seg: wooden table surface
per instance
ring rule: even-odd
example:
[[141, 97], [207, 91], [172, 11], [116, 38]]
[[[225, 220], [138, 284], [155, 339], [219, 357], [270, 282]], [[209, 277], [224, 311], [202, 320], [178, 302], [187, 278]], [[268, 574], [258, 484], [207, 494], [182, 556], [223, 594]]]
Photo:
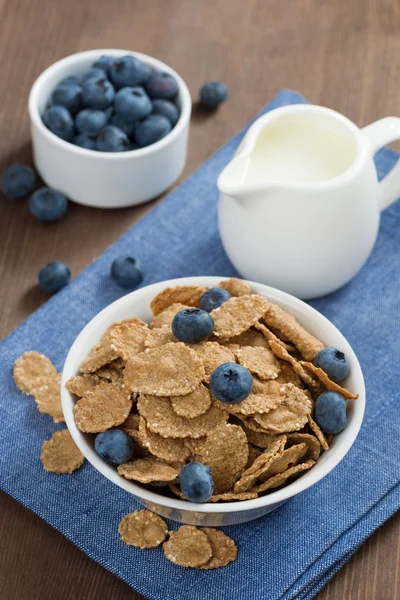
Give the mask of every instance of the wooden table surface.
[[[195, 99], [202, 83], [207, 80], [223, 80], [229, 87], [230, 99], [216, 114], [209, 118], [196, 110], [192, 122], [188, 162], [182, 179], [186, 177], [249, 121], [274, 94], [284, 87], [299, 90], [311, 100], [342, 112], [361, 126], [384, 116], [400, 114], [400, 5], [399, 0], [154, 0], [0, 0], [1, 109], [0, 171], [13, 162], [31, 161], [28, 118], [26, 107], [30, 86], [44, 68], [64, 56], [78, 51], [102, 47], [133, 49], [156, 56], [172, 66], [184, 77]], [[40, 224], [29, 215], [26, 202], [11, 203], [0, 197], [0, 338], [6, 335], [47, 299], [35, 284], [39, 266], [57, 258], [68, 262], [74, 276], [142, 216], [153, 205], [107, 212], [73, 205], [67, 218], [60, 223], [48, 225]], [[140, 599], [127, 585], [92, 561], [57, 532], [2, 492], [0, 498], [0, 600], [108, 600]], [[400, 567], [399, 518], [395, 517], [376, 532], [318, 596], [318, 600], [393, 600], [400, 597]]]

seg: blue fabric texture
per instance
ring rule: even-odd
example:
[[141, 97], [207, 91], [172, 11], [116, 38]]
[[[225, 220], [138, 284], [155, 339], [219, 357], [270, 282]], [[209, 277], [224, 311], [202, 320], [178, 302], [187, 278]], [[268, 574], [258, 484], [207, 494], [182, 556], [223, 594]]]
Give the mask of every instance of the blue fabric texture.
[[[259, 520], [225, 529], [237, 542], [239, 549], [238, 561], [214, 572], [178, 568], [166, 560], [161, 549], [143, 551], [123, 545], [116, 528], [122, 516], [138, 507], [130, 495], [99, 475], [88, 463], [72, 475], [56, 475], [45, 472], [40, 461], [41, 445], [56, 429], [50, 417], [39, 414], [33, 401], [16, 390], [12, 377], [14, 359], [30, 348], [47, 354], [59, 370], [76, 335], [97, 312], [122, 295], [122, 290], [111, 282], [109, 274], [111, 262], [119, 255], [131, 253], [142, 260], [145, 276], [142, 286], [174, 277], [194, 275], [237, 275], [222, 249], [217, 227], [217, 176], [230, 159], [242, 137], [243, 131], [221, 149], [193, 175], [129, 231], [73, 281], [31, 316], [0, 344], [0, 487], [44, 519], [90, 556], [148, 598], [156, 600], [271, 600], [308, 599], [313, 597], [377, 527], [400, 508], [400, 446], [398, 442], [400, 423], [398, 372], [400, 360], [400, 329], [399, 308], [400, 286], [400, 203], [392, 205], [382, 216], [379, 238], [368, 262], [352, 282], [339, 291], [311, 303], [341, 329], [357, 353], [366, 378], [367, 404], [364, 423], [354, 446], [337, 468], [315, 486], [284, 504], [278, 511]], [[399, 158], [396, 152], [384, 148], [375, 156], [379, 177], [384, 176]], [[299, 95], [286, 89], [278, 94], [262, 112], [284, 105], [307, 102]]]

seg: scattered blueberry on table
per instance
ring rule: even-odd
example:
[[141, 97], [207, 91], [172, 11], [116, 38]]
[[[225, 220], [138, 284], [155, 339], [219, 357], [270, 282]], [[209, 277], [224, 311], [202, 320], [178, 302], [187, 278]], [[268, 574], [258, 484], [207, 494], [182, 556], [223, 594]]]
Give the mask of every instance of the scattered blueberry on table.
[[62, 261], [56, 260], [49, 263], [42, 268], [39, 273], [38, 281], [41, 288], [50, 293], [55, 293], [64, 287], [69, 283], [71, 274], [68, 266]]
[[320, 351], [314, 360], [315, 366], [320, 368], [325, 371], [328, 376], [335, 382], [340, 382], [349, 374], [349, 366], [345, 354], [334, 347], [326, 347]]
[[116, 465], [122, 464], [130, 460], [133, 454], [133, 444], [129, 435], [125, 432], [117, 428], [113, 428], [98, 434], [95, 439], [95, 449], [98, 455], [109, 463]]
[[231, 298], [231, 294], [226, 290], [222, 288], [215, 287], [208, 290], [203, 294], [200, 300], [200, 308], [206, 312], [210, 312], [215, 309], [222, 305], [223, 303]]
[[15, 164], [9, 167], [2, 177], [1, 182], [1, 189], [3, 193], [8, 199], [13, 200], [21, 199], [25, 197], [33, 191], [35, 183], [35, 175], [33, 169], [26, 165]]
[[142, 274], [140, 261], [131, 256], [121, 256], [116, 258], [112, 264], [111, 271], [111, 276], [120, 287], [127, 289], [133, 289], [139, 285], [143, 279], [143, 274]]
[[227, 87], [224, 83], [220, 82], [208, 82], [203, 85], [200, 91], [200, 100], [201, 104], [210, 108], [215, 108], [225, 101], [228, 95], [228, 91]]
[[324, 433], [336, 434], [342, 431], [347, 426], [346, 404], [346, 400], [339, 392], [329, 391], [321, 394], [317, 399], [315, 405], [315, 420]]
[[47, 106], [42, 116], [43, 122], [50, 131], [62, 139], [82, 148], [104, 152], [124, 152], [141, 148], [155, 143], [167, 135], [179, 120], [180, 111], [176, 101], [179, 89], [176, 79], [169, 73], [156, 71], [132, 54], [123, 57], [101, 56], [84, 74], [72, 74], [61, 81], [52, 92]]
[[202, 503], [207, 502], [213, 494], [214, 484], [211, 473], [210, 468], [198, 462], [192, 462], [185, 465], [181, 470], [179, 476], [179, 481], [183, 495], [191, 502]]
[[214, 321], [212, 316], [207, 312], [198, 308], [190, 308], [179, 311], [174, 317], [171, 327], [173, 333], [180, 341], [188, 343], [197, 343], [207, 338], [212, 334], [214, 327]]
[[49, 222], [57, 221], [61, 219], [66, 215], [68, 208], [68, 200], [64, 194], [48, 187], [42, 187], [33, 193], [29, 200], [29, 208], [32, 215], [40, 221]]
[[213, 395], [222, 402], [230, 404], [236, 404], [244, 400], [251, 392], [253, 382], [251, 373], [244, 367], [235, 363], [228, 362], [222, 364], [213, 371], [210, 380], [210, 388]]

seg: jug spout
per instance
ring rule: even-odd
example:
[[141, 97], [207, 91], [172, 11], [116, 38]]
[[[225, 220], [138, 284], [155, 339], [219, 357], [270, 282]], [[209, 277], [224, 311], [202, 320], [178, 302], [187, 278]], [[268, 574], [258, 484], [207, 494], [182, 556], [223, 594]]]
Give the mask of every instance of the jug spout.
[[[221, 194], [237, 198], [244, 198], [246, 185], [245, 184], [245, 177], [249, 167], [250, 157], [246, 154], [240, 154], [232, 159], [231, 161], [224, 169], [221, 173], [217, 181], [218, 188]], [[247, 197], [248, 192], [246, 194]]]

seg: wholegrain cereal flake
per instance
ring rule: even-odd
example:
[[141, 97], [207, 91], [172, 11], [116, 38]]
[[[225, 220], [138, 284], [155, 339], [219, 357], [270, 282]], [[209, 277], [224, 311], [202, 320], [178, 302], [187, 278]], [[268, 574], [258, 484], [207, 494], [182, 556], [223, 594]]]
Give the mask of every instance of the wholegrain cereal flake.
[[193, 526], [183, 525], [176, 531], [171, 531], [169, 540], [163, 544], [163, 548], [166, 558], [175, 564], [184, 567], [199, 567], [209, 561], [212, 556], [212, 547], [208, 536], [202, 531]]
[[284, 446], [286, 442], [286, 436], [280, 436], [257, 458], [250, 467], [243, 471], [240, 478], [236, 483], [233, 490], [237, 493], [242, 492], [247, 492], [253, 486], [256, 481], [269, 467], [276, 458], [282, 454]]
[[163, 327], [171, 328], [172, 321], [177, 313], [187, 308], [191, 308], [187, 305], [184, 305], [179, 303], [175, 303], [170, 306], [161, 312], [154, 316], [154, 317], [150, 324], [150, 329], [155, 329]]
[[190, 419], [177, 415], [173, 409], [170, 400], [167, 398], [145, 395], [141, 395], [138, 400], [138, 410], [142, 417], [144, 417], [147, 423], [147, 428], [151, 431], [167, 438], [198, 438], [206, 435], [223, 424], [228, 419], [228, 413], [212, 405], [206, 413]]
[[253, 325], [265, 314], [269, 306], [269, 302], [265, 297], [257, 295], [252, 295], [248, 296], [234, 297], [229, 299], [210, 313], [214, 320], [214, 335], [223, 338], [230, 338], [238, 335], [249, 329]]
[[235, 482], [245, 468], [248, 460], [248, 444], [246, 436], [241, 427], [230, 424], [224, 424], [207, 435], [205, 439], [188, 440], [188, 445], [192, 453], [192, 459], [210, 467], [211, 473], [214, 483], [214, 490], [215, 494], [220, 494], [228, 491], [232, 489]]
[[139, 427], [139, 435], [144, 446], [149, 450], [151, 454], [168, 462], [184, 462], [188, 457], [190, 453], [188, 449], [184, 444], [183, 439], [175, 438], [166, 438], [152, 432], [147, 428], [145, 419], [140, 416]]
[[212, 552], [212, 556], [210, 560], [204, 564], [200, 565], [198, 569], [211, 569], [223, 567], [237, 559], [237, 548], [233, 540], [221, 531], [214, 528], [204, 527], [201, 531], [205, 533], [207, 536], [211, 545]]
[[254, 416], [255, 421], [265, 429], [269, 433], [283, 433], [300, 430], [307, 422], [312, 408], [312, 402], [306, 393], [302, 390], [289, 383], [282, 386], [280, 390], [285, 394], [285, 398], [281, 404], [275, 409], [270, 410], [267, 414], [256, 413]]
[[276, 457], [266, 470], [259, 476], [260, 481], [264, 481], [273, 476], [285, 472], [289, 468], [296, 465], [304, 457], [307, 452], [307, 445], [304, 443], [300, 443], [284, 450], [280, 455]]
[[42, 448], [41, 460], [45, 470], [52, 473], [65, 474], [70, 474], [81, 466], [84, 461], [84, 456], [78, 448], [73, 440], [71, 435], [67, 429], [55, 432], [51, 438], [43, 443]]
[[279, 343], [289, 352], [295, 351], [295, 347], [291, 344], [286, 342], [281, 339], [273, 332], [262, 323], [257, 321], [254, 325], [255, 329], [257, 329], [267, 342], [267, 348], [268, 346], [268, 342], [273, 341]]
[[245, 492], [239, 492], [237, 493], [233, 491], [215, 495], [211, 496], [208, 502], [229, 501], [243, 501], [257, 498], [259, 494], [252, 490]]
[[118, 466], [118, 473], [127, 479], [137, 481], [141, 483], [164, 482], [172, 482], [176, 480], [179, 474], [179, 469], [162, 460], [155, 457], [148, 457], [146, 458], [141, 458], [122, 464]]
[[127, 419], [132, 407], [132, 401], [128, 392], [115, 383], [100, 383], [97, 387], [87, 393], [81, 398], [77, 402], [74, 409], [75, 421], [77, 426], [82, 432], [91, 433], [103, 432], [110, 428], [120, 425]]
[[168, 534], [168, 528], [166, 522], [159, 516], [148, 510], [136, 510], [123, 517], [119, 524], [118, 529], [122, 541], [128, 545], [137, 547], [141, 549], [152, 548], [158, 547], [166, 538]]
[[202, 342], [196, 344], [191, 344], [190, 347], [197, 355], [202, 362], [204, 367], [205, 375], [203, 380], [207, 383], [209, 382], [212, 372], [220, 365], [227, 362], [235, 362], [235, 356], [229, 348], [223, 346], [218, 343], [210, 341]]
[[311, 468], [315, 463], [315, 461], [311, 459], [307, 461], [294, 466], [289, 469], [283, 473], [278, 474], [268, 479], [263, 483], [262, 483], [252, 489], [258, 493], [261, 493], [269, 489], [273, 489], [282, 485], [291, 477]]
[[163, 346], [168, 343], [178, 342], [178, 339], [174, 336], [169, 325], [163, 325], [165, 326], [149, 329], [148, 336], [145, 342], [145, 348], [150, 348], [148, 349], [157, 348]]
[[92, 348], [89, 354], [82, 363], [79, 370], [83, 373], [93, 373], [97, 371], [102, 367], [112, 362], [118, 358], [118, 353], [108, 344], [107, 331], [101, 341]]
[[269, 348], [244, 346], [237, 349], [234, 353], [239, 363], [261, 379], [265, 380], [276, 379], [280, 371], [280, 366], [278, 361], [271, 350]]
[[128, 390], [142, 394], [149, 394], [159, 396], [184, 395], [194, 391], [204, 377], [204, 367], [197, 354], [183, 343], [169, 343], [162, 347], [147, 350], [130, 359], [127, 363], [124, 376], [125, 384]]
[[149, 330], [147, 324], [140, 319], [136, 318], [122, 321], [122, 322], [113, 324], [108, 330], [108, 340], [111, 347], [117, 354], [121, 358], [126, 361], [133, 356], [145, 350], [145, 342], [147, 339]]
[[211, 396], [209, 390], [202, 384], [192, 392], [183, 396], [170, 396], [171, 404], [174, 411], [177, 415], [188, 418], [193, 418], [203, 414], [211, 407]]
[[308, 386], [314, 389], [319, 389], [319, 382], [314, 378], [304, 369], [302, 364], [298, 361], [290, 354], [287, 351], [283, 346], [281, 342], [270, 341], [269, 344], [271, 349], [275, 356], [282, 360], [287, 361], [292, 367], [294, 371]]
[[305, 433], [287, 433], [287, 446], [296, 445], [304, 442], [307, 446], [307, 452], [306, 457], [314, 460], [318, 459], [321, 453], [321, 444], [319, 440], [313, 435]]
[[302, 355], [305, 360], [313, 360], [319, 352], [325, 347], [323, 343], [303, 328], [293, 315], [274, 304], [270, 304], [268, 311], [263, 318], [267, 325], [282, 333], [289, 341], [293, 343]]
[[54, 422], [64, 422], [64, 418], [61, 403], [60, 392], [61, 378], [61, 374], [57, 373], [55, 377], [49, 378], [46, 384], [44, 384], [41, 388], [36, 390], [34, 397], [37, 406], [40, 413], [50, 415], [53, 419]]
[[326, 451], [329, 449], [329, 445], [327, 440], [324, 434], [317, 424], [309, 414], [308, 416], [308, 425], [315, 435], [320, 443], [322, 448]]
[[35, 391], [47, 384], [49, 379], [53, 378], [57, 375], [57, 371], [49, 358], [38, 352], [34, 351], [27, 351], [15, 361], [13, 374], [16, 385], [23, 393], [30, 395], [35, 395]]
[[263, 381], [259, 380], [253, 376], [253, 385], [250, 393], [241, 403], [231, 404], [223, 403], [215, 398], [213, 403], [221, 409], [225, 408], [230, 414], [239, 415], [250, 416], [256, 413], [267, 413], [271, 410], [276, 408], [285, 400], [285, 395], [282, 390], [282, 385], [273, 380], [269, 380]]
[[66, 384], [67, 389], [72, 393], [80, 397], [84, 395], [89, 391], [93, 390], [100, 382], [100, 380], [98, 376], [94, 374], [86, 374], [78, 376], [74, 376], [69, 379]]
[[355, 394], [344, 388], [338, 384], [332, 381], [326, 373], [322, 369], [317, 367], [313, 364], [308, 362], [300, 361], [300, 365], [315, 375], [324, 386], [327, 390], [334, 391], [339, 393], [346, 399], [357, 399], [359, 394]]
[[154, 315], [157, 315], [170, 306], [177, 303], [191, 307], [199, 307], [201, 297], [207, 288], [200, 286], [177, 286], [172, 288], [170, 287], [165, 289], [156, 296], [151, 302], [150, 306]]
[[231, 295], [236, 297], [243, 296], [251, 294], [251, 290], [249, 284], [245, 281], [241, 279], [237, 278], [230, 278], [220, 282], [217, 287], [223, 288], [228, 291]]

